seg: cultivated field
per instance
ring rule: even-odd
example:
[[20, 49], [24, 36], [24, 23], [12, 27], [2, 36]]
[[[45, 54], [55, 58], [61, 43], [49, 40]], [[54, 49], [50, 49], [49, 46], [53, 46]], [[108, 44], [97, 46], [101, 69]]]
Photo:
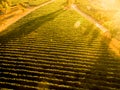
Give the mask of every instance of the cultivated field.
[[90, 22], [85, 18], [80, 15], [72, 9], [64, 10], [65, 0], [57, 0], [52, 3], [42, 7], [34, 11], [21, 19], [7, 28], [4, 32], [0, 33], [0, 89], [2, 90], [6, 89], [19, 90], [73, 90], [120, 90], [120, 58], [113, 53], [109, 47], [109, 43], [110, 41], [101, 36], [100, 31], [92, 22]]

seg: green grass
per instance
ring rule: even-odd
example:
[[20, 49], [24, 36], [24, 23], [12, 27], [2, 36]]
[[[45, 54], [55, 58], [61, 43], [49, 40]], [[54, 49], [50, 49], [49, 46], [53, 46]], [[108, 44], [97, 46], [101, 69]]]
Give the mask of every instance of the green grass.
[[[65, 1], [56, 1], [56, 2], [49, 5], [43, 7], [33, 12], [20, 20], [8, 28], [5, 32], [1, 33], [1, 42], [9, 42], [9, 40], [14, 39], [21, 38], [25, 36], [36, 38], [40, 38], [33, 33], [38, 33], [40, 37], [41, 36], [45, 33], [46, 37], [44, 37], [44, 39], [48, 39], [49, 41], [53, 40], [52, 41], [59, 39], [60, 40], [58, 40], [61, 44], [65, 42], [63, 41], [69, 40], [73, 42], [76, 42], [74, 45], [78, 42], [82, 42], [84, 40], [86, 48], [88, 48], [94, 45], [94, 41], [95, 42], [100, 40], [99, 31], [92, 23], [88, 21], [84, 18], [82, 17], [74, 11], [72, 10], [63, 10], [62, 6], [64, 2]], [[78, 21], [80, 22], [80, 26], [77, 28], [74, 27], [74, 24]], [[95, 48], [99, 48], [100, 42], [93, 47]], [[55, 33], [55, 37], [50, 35], [54, 35]], [[94, 52], [90, 54], [92, 55]], [[88, 51], [89, 53], [89, 48]], [[95, 53], [97, 53], [96, 51]], [[50, 37], [52, 38], [49, 38]], [[91, 52], [91, 49], [90, 50]]]
[[[1, 38], [1, 42], [3, 42], [3, 43], [8, 41], [9, 43], [9, 40], [23, 37], [27, 35], [31, 37], [36, 37], [34, 33], [37, 32], [40, 36], [45, 32], [47, 31], [45, 39], [52, 40], [59, 39], [59, 40], [62, 44], [66, 39], [70, 40], [74, 42], [80, 42], [84, 40], [86, 43], [86, 47], [92, 46], [92, 43], [94, 46], [94, 43], [92, 42], [99, 40], [99, 31], [92, 23], [88, 21], [84, 18], [82, 17], [74, 11], [72, 10], [63, 10], [62, 6], [64, 2], [65, 1], [56, 1], [55, 3], [45, 6], [33, 12], [20, 20], [6, 29], [5, 32], [4, 32], [0, 34]], [[78, 21], [80, 22], [80, 26], [77, 28], [74, 27], [74, 24]], [[50, 35], [52, 35], [55, 34], [56, 38], [53, 35], [53, 39]], [[96, 46], [98, 48], [99, 46], [100, 45]], [[52, 38], [47, 38], [50, 37]], [[82, 38], [79, 38], [80, 37]]]
[[[33, 12], [20, 20], [11, 26], [5, 31], [7, 32], [4, 32], [0, 35], [2, 35], [7, 33], [6, 37], [7, 35], [8, 37], [10, 32], [10, 35], [13, 34], [16, 36], [18, 36], [19, 33], [21, 36], [22, 32], [23, 34], [27, 34], [33, 31], [35, 31], [40, 28], [42, 30], [47, 29], [45, 28], [49, 28], [47, 27], [50, 26], [49, 29], [52, 30], [56, 29], [60, 30], [61, 33], [61, 29], [62, 30], [66, 31], [64, 33], [65, 35], [69, 35], [69, 34], [73, 36], [69, 37], [70, 38], [74, 38], [78, 35], [80, 34], [78, 33], [84, 33], [84, 31], [87, 30], [92, 30], [91, 26], [92, 27], [96, 28], [92, 25], [93, 24], [89, 22], [82, 17], [74, 11], [69, 10], [67, 11], [63, 10], [63, 5], [64, 1], [56, 1], [56, 2], [50, 5], [45, 6]], [[76, 29], [74, 26], [74, 25], [78, 20], [81, 23], [80, 27]], [[52, 21], [52, 25], [49, 25], [49, 20], [51, 23]], [[87, 36], [87, 33], [90, 33], [88, 32], [85, 33]], [[33, 27], [35, 28], [32, 28]], [[5, 35], [4, 36], [5, 38]]]
[[[33, 12], [25, 17], [21, 19], [21, 20], [14, 24], [10, 27], [9, 27], [7, 31], [10, 31], [15, 29], [13, 28], [17, 28], [21, 27], [19, 28], [25, 27], [27, 28], [28, 27], [27, 24], [29, 25], [29, 23], [32, 24], [30, 23], [35, 21], [35, 17], [37, 19], [47, 18], [46, 17], [50, 15], [48, 14], [53, 12], [57, 13], [54, 11], [61, 9], [64, 5], [65, 1], [57, 1], [55, 7], [54, 5], [51, 7], [46, 6], [41, 8], [42, 9], [39, 9], [34, 12]], [[69, 27], [69, 29], [73, 29], [73, 32], [75, 29], [77, 34], [77, 32], [78, 32], [79, 34], [79, 30], [77, 31], [77, 30], [78, 29], [82, 28], [83, 29], [87, 29], [86, 27], [90, 28], [89, 27], [89, 26], [91, 27], [91, 25], [89, 25], [93, 23], [89, 22], [82, 17], [81, 18], [78, 14], [77, 17], [75, 15], [77, 15], [72, 13], [71, 12], [71, 16], [69, 18], [67, 15], [68, 14], [67, 12], [65, 17], [59, 17], [58, 20], [62, 20], [66, 21], [58, 24], [58, 26], [59, 24], [61, 29], [62, 28], [67, 29]], [[93, 15], [94, 11], [88, 11], [86, 7], [85, 9], [86, 6], [90, 6], [90, 3], [88, 1], [84, 1], [78, 0], [77, 3], [77, 4], [80, 8], [81, 9], [88, 14], [94, 16], [95, 19], [99, 18], [99, 13], [98, 11], [95, 15], [94, 13]], [[74, 24], [78, 21], [79, 21], [82, 27], [77, 28], [77, 29], [74, 28]], [[34, 4], [34, 2], [37, 4], [39, 3], [37, 2], [42, 3], [45, 1], [41, 0], [35, 0], [37, 1], [31, 1], [30, 3]], [[112, 33], [115, 38], [116, 34], [116, 31], [111, 29], [111, 32], [115, 32], [113, 33]], [[16, 3], [18, 3], [18, 0], [13, 0], [13, 1], [11, 0], [11, 2], [15, 4]], [[19, 2], [24, 2], [21, 0], [19, 0]], [[97, 28], [94, 25], [92, 27]], [[75, 16], [74, 19], [72, 16]], [[54, 18], [57, 19], [57, 17]], [[68, 23], [69, 26], [67, 26]], [[16, 32], [18, 31], [16, 30], [15, 30]], [[57, 5], [58, 4], [59, 2], [59, 5]], [[103, 13], [102, 14], [104, 17]], [[57, 24], [53, 24], [56, 25], [57, 25]], [[27, 1], [29, 0], [25, 0]], [[43, 23], [42, 25], [44, 25]], [[30, 29], [29, 31], [31, 31]], [[47, 11], [46, 9], [47, 8]], [[63, 11], [64, 13], [64, 10]]]
[[[70, 77], [71, 76], [71, 80], [75, 81], [78, 85], [75, 83], [76, 87], [66, 78], [62, 78], [60, 79], [64, 81], [61, 83], [65, 85], [69, 83], [69, 86], [72, 86], [76, 88], [77, 87], [81, 87], [85, 89], [95, 89], [99, 88], [102, 90], [106, 88], [109, 89], [113, 88], [110, 85], [111, 83], [116, 89], [114, 82], [107, 81], [112, 79], [107, 79], [107, 77], [110, 76], [114, 79], [117, 78], [113, 75], [118, 75], [119, 69], [120, 62], [117, 62], [118, 58], [114, 59], [111, 55], [111, 53], [104, 39], [102, 39], [99, 33], [99, 31], [93, 24], [82, 17], [79, 14], [72, 10], [63, 10], [62, 6], [64, 2], [64, 0], [57, 0], [56, 2], [40, 8], [36, 10], [30, 14], [21, 19], [6, 29], [6, 31], [0, 34], [0, 40], [1, 46], [3, 46], [2, 52], [9, 50], [9, 52], [4, 54], [3, 52], [3, 58], [7, 56], [14, 58], [18, 64], [23, 60], [21, 63], [25, 65], [21, 68], [28, 66], [30, 68], [25, 68], [30, 70], [31, 72], [30, 65], [32, 64], [34, 68], [38, 70], [40, 68], [39, 72], [39, 74], [42, 67], [42, 74], [44, 74], [43, 71], [48, 72], [52, 71], [53, 77], [46, 74], [42, 76], [48, 77], [53, 80], [57, 78], [53, 75], [58, 71], [65, 71], [72, 72], [76, 73], [70, 76], [68, 72], [67, 74]], [[74, 24], [79, 21], [81, 25], [77, 28], [74, 27]], [[66, 76], [66, 73], [63, 72], [61, 73], [59, 72], [60, 75], [64, 77], [62, 73]], [[9, 58], [8, 62], [13, 61], [15, 60], [10, 58]], [[115, 73], [112, 75], [108, 74], [110, 72]], [[51, 82], [48, 80], [49, 83], [56, 83], [52, 81]], [[38, 61], [38, 63], [39, 68], [37, 67], [36, 66]], [[7, 63], [7, 59], [3, 60]], [[46, 63], [50, 64], [47, 67]], [[109, 85], [107, 86], [105, 86], [104, 83]], [[112, 71], [110, 68], [111, 66], [113, 69]], [[33, 75], [34, 76], [40, 77], [41, 76]], [[18, 69], [17, 64], [13, 66], [16, 66]], [[10, 63], [6, 65], [10, 66]], [[81, 73], [85, 73], [82, 76]], [[12, 67], [11, 72], [12, 72], [13, 68]], [[44, 57], [44, 59], [40, 58]], [[27, 63], [28, 61], [31, 63]], [[27, 64], [26, 66], [25, 64], [26, 62]], [[72, 79], [73, 77], [75, 80]], [[57, 67], [60, 66], [60, 68]], [[36, 70], [34, 71], [37, 72]]]

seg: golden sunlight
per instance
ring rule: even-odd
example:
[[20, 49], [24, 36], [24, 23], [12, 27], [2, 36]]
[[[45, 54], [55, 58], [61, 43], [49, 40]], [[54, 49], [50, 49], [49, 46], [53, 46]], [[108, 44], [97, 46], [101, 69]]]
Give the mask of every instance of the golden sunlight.
[[95, 7], [99, 9], [108, 10], [114, 10], [119, 9], [120, 5], [120, 1], [118, 0], [89, 0], [92, 2], [93, 6], [94, 7]]

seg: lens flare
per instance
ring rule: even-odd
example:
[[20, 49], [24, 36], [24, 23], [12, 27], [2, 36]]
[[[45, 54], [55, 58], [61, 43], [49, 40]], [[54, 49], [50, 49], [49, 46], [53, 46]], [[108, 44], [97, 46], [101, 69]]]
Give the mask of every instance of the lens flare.
[[76, 21], [74, 25], [74, 28], [78, 28], [80, 26], [81, 22], [80, 21]]

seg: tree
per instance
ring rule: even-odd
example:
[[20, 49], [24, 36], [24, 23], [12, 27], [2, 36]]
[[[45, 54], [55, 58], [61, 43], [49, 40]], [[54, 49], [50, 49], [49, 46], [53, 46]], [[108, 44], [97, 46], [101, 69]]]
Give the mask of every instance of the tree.
[[0, 11], [3, 13], [7, 13], [10, 9], [10, 5], [11, 5], [9, 1], [7, 0], [1, 0], [0, 3]]

